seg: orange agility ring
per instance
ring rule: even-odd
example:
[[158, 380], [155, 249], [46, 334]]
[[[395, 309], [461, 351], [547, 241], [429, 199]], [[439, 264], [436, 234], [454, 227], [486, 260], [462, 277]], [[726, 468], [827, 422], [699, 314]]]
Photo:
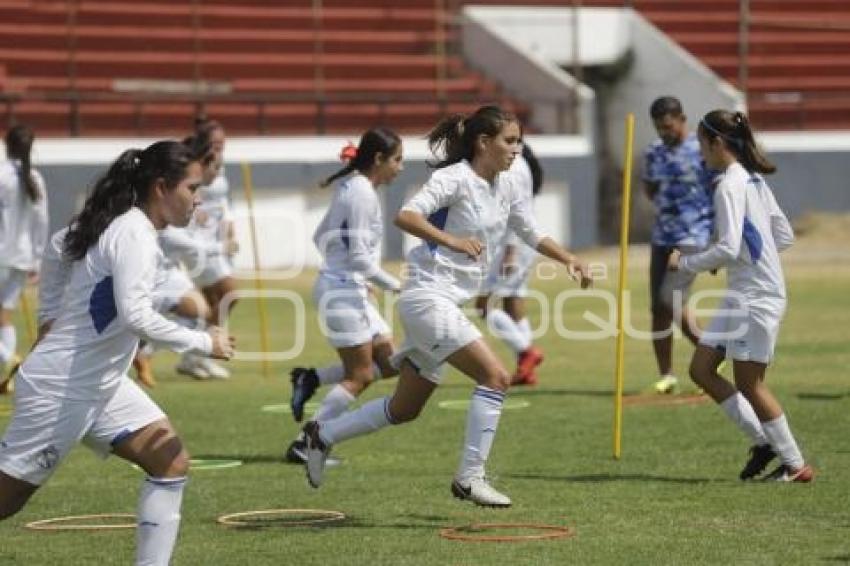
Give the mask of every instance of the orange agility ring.
[[277, 527], [287, 527], [313, 525], [344, 520], [346, 518], [345, 514], [339, 511], [315, 509], [268, 509], [227, 514], [218, 517], [217, 522], [222, 525], [232, 527], [264, 528]]
[[[439, 535], [443, 538], [467, 542], [521, 542], [575, 537], [575, 530], [570, 527], [539, 524], [513, 523], [476, 523], [465, 526], [440, 529]], [[480, 533], [488, 531], [500, 530], [503, 529], [521, 529], [540, 532], [534, 534], [516, 535], [489, 535]]]
[[[32, 530], [41, 531], [93, 531], [102, 530], [133, 529], [137, 528], [135, 514], [117, 513], [108, 514], [83, 515], [52, 518], [30, 522], [24, 527]], [[120, 520], [123, 522], [111, 522]]]

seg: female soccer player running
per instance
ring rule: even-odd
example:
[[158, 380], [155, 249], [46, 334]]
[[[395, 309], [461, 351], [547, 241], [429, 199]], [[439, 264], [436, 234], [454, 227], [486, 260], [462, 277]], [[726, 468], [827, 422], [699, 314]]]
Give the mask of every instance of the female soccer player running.
[[36, 276], [47, 238], [48, 225], [47, 210], [47, 194], [43, 179], [39, 173], [31, 168], [30, 157], [34, 136], [33, 132], [25, 126], [20, 125], [9, 129], [4, 138], [8, 160], [0, 162], [0, 394], [6, 392], [11, 373], [18, 361], [15, 356], [16, 344], [16, 331], [11, 319], [28, 276]]
[[[400, 292], [400, 281], [380, 268], [381, 249], [383, 242], [383, 217], [376, 189], [392, 182], [403, 169], [402, 142], [396, 133], [384, 128], [374, 128], [365, 132], [361, 138], [355, 155], [346, 166], [323, 182], [321, 186], [328, 186], [338, 179], [345, 179], [337, 185], [333, 199], [313, 238], [324, 260], [314, 287], [314, 300], [318, 308], [322, 329], [331, 345], [336, 349], [342, 362], [344, 379], [329, 391], [315, 415], [313, 420], [331, 420], [340, 415], [371, 383], [376, 365], [383, 377], [392, 377], [398, 373], [388, 359], [394, 353], [389, 327], [369, 300], [368, 286], [372, 284], [385, 291]], [[318, 381], [305, 370], [293, 373], [293, 413], [297, 421], [301, 420], [304, 405], [318, 385]], [[287, 449], [286, 459], [295, 462], [305, 462], [306, 441], [302, 433]]]
[[441, 121], [428, 136], [433, 152], [446, 154], [427, 183], [400, 211], [395, 222], [401, 229], [425, 241], [408, 255], [409, 275], [399, 299], [399, 313], [406, 332], [406, 340], [396, 359], [401, 374], [395, 391], [390, 397], [374, 400], [333, 420], [307, 423], [307, 477], [314, 488], [321, 484], [325, 460], [333, 444], [392, 425], [415, 420], [440, 381], [442, 368], [446, 362], [477, 382], [470, 405], [461, 464], [450, 489], [455, 496], [486, 506], [510, 506], [510, 499], [490, 486], [483, 471], [494, 438], [510, 376], [459, 306], [477, 295], [497, 250], [497, 241], [509, 226], [528, 244], [545, 255], [566, 265], [584, 288], [592, 283], [585, 268], [576, 258], [538, 230], [510, 175], [503, 175], [520, 151], [521, 129], [515, 117], [494, 106], [484, 106], [468, 117], [456, 115]]
[[[739, 475], [742, 480], [753, 479], [778, 454], [782, 464], [764, 479], [805, 482], [813, 480], [814, 470], [805, 463], [779, 403], [765, 384], [765, 371], [772, 358], [781, 320], [786, 308], [785, 284], [778, 253], [793, 244], [793, 232], [762, 175], [774, 172], [775, 168], [757, 147], [747, 119], [742, 113], [716, 110], [705, 115], [698, 128], [700, 148], [708, 166], [721, 172], [714, 195], [715, 219], [715, 241], [704, 251], [690, 255], [672, 254], [669, 263], [670, 269], [694, 273], [726, 267], [728, 290], [717, 315], [703, 334], [691, 362], [690, 373], [693, 380], [720, 405], [729, 417], [753, 441], [750, 458]], [[725, 356], [733, 360], [735, 386], [716, 373]]]
[[[542, 350], [534, 345], [530, 324], [525, 315], [525, 297], [527, 293], [527, 280], [537, 257], [537, 252], [519, 239], [512, 231], [508, 230], [500, 244], [501, 251], [493, 265], [485, 283], [484, 294], [478, 298], [476, 307], [487, 321], [489, 328], [512, 349], [517, 357], [517, 368], [512, 378], [512, 385], [533, 385], [537, 383], [536, 367], [540, 365], [544, 358]], [[529, 210], [533, 212], [533, 199], [540, 191], [543, 181], [543, 173], [539, 161], [526, 143], [522, 145], [522, 154], [517, 156], [509, 170], [516, 178]], [[503, 308], [489, 308], [490, 294], [502, 300]]]
[[43, 325], [41, 339], [19, 368], [14, 413], [0, 444], [0, 520], [15, 514], [50, 476], [75, 444], [82, 441], [104, 456], [111, 452], [138, 465], [148, 474], [141, 489], [137, 513], [137, 564], [166, 565], [170, 559], [179, 525], [182, 494], [190, 459], [168, 418], [126, 374], [141, 336], [179, 352], [190, 349], [224, 359], [232, 355], [232, 341], [215, 328], [202, 332], [187, 330], [153, 310], [151, 293], [161, 256], [156, 231], [170, 224], [186, 225], [197, 202], [196, 190], [200, 182], [200, 167], [184, 144], [162, 140], [144, 150], [126, 150], [95, 185], [82, 210], [72, 222], [64, 242], [67, 271], [60, 264], [42, 284], [56, 289], [68, 284], [56, 319]]

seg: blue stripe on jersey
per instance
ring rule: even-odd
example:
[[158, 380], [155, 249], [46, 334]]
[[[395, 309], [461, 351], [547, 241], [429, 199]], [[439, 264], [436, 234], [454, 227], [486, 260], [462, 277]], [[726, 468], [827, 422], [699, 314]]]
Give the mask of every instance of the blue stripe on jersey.
[[[448, 207], [444, 207], [428, 216], [428, 220], [432, 225], [441, 230], [443, 230], [445, 226], [449, 209]], [[435, 251], [438, 245], [437, 243], [428, 241], [427, 244], [432, 253]]]
[[763, 240], [756, 226], [746, 217], [744, 217], [743, 228], [743, 239], [747, 246], [751, 258], [754, 264], [760, 259], [763, 248]]
[[350, 241], [348, 231], [348, 225], [347, 220], [344, 220], [340, 227], [340, 234], [341, 240], [347, 250], [351, 249], [350, 248]]
[[115, 303], [113, 289], [113, 279], [109, 275], [96, 284], [90, 296], [89, 311], [94, 326], [98, 334], [102, 333], [106, 328], [117, 316], [117, 309]]

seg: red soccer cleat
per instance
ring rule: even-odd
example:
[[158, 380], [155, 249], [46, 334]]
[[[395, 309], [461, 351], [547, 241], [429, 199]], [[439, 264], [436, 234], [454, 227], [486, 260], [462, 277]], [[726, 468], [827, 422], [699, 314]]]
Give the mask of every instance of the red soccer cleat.
[[517, 368], [512, 380], [512, 385], [533, 385], [538, 382], [535, 370], [544, 360], [543, 351], [533, 345], [526, 350], [520, 353], [518, 357]]

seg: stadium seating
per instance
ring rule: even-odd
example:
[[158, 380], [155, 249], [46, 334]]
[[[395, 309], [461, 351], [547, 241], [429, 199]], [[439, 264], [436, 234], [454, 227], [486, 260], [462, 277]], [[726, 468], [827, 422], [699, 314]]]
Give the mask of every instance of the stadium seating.
[[[312, 9], [313, 0], [137, 0], [129, 3], [116, 0], [0, 0], [0, 121], [7, 123], [13, 118], [32, 124], [42, 135], [74, 132], [85, 135], [183, 132], [192, 116], [202, 107], [222, 119], [233, 133], [291, 133], [350, 132], [382, 120], [405, 132], [423, 132], [445, 111], [470, 109], [483, 101], [498, 101], [523, 114], [524, 106], [502, 93], [497, 85], [469, 68], [459, 55], [456, 16], [467, 0], [445, 0], [447, 11], [441, 18], [433, 0], [323, 0], [319, 18]], [[850, 2], [843, 0], [752, 0], [748, 88], [750, 113], [759, 128], [850, 128]], [[657, 26], [734, 85], [738, 79], [738, 0], [634, 0], [631, 4]], [[623, 0], [582, 0], [582, 6], [623, 6]], [[537, 5], [571, 6], [571, 0], [534, 0]], [[476, 4], [510, 5], [516, 0], [474, 0]]]

